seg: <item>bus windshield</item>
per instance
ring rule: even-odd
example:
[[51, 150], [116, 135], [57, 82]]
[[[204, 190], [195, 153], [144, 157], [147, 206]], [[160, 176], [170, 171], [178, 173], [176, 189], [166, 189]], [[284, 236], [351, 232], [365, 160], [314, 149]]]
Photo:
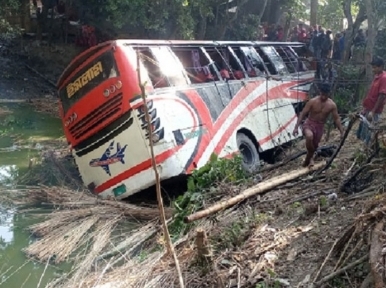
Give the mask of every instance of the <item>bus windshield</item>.
[[93, 60], [88, 63], [68, 80], [66, 81], [67, 85], [63, 87], [59, 92], [60, 97], [64, 114], [78, 101], [85, 95], [106, 80], [112, 78], [119, 76], [119, 74], [116, 63], [114, 57], [113, 52], [109, 50]]

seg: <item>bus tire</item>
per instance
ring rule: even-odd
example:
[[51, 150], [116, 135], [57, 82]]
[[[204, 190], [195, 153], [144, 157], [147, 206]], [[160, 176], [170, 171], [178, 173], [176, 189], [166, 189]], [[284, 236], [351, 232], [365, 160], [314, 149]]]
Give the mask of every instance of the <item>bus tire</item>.
[[237, 133], [236, 140], [238, 149], [243, 159], [242, 165], [244, 169], [245, 170], [249, 173], [253, 173], [258, 171], [260, 167], [260, 156], [257, 147], [253, 141], [248, 136], [243, 133]]

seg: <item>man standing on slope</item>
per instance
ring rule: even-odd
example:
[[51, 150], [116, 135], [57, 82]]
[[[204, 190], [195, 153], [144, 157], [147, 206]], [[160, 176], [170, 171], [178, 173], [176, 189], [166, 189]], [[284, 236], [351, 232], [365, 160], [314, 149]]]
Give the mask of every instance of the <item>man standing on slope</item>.
[[[375, 57], [371, 63], [374, 75], [374, 79], [372, 83], [369, 91], [362, 104], [363, 108], [361, 114], [366, 117], [369, 122], [372, 122], [372, 124], [376, 124], [379, 120], [380, 116], [383, 111], [385, 105], [386, 93], [386, 72], [383, 71], [384, 63], [383, 59], [379, 57]], [[357, 131], [357, 138], [363, 141], [368, 145], [371, 139], [371, 131], [366, 123], [361, 122]]]
[[314, 154], [318, 146], [324, 132], [324, 125], [329, 115], [332, 113], [333, 119], [341, 134], [343, 137], [344, 130], [342, 126], [336, 105], [333, 100], [329, 98], [330, 88], [330, 84], [324, 83], [319, 86], [320, 95], [308, 101], [304, 108], [299, 116], [293, 132], [294, 137], [298, 134], [298, 129], [304, 118], [308, 113], [308, 117], [302, 126], [303, 133], [306, 139], [306, 145], [307, 153], [306, 158], [303, 164], [303, 167], [312, 167], [314, 164]]

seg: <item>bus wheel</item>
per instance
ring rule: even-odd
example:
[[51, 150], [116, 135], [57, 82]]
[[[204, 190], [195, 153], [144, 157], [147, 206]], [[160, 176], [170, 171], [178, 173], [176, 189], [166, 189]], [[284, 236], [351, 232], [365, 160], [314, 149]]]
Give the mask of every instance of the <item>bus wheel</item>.
[[242, 133], [237, 133], [236, 139], [238, 148], [240, 152], [243, 159], [243, 167], [248, 173], [252, 173], [257, 172], [260, 166], [260, 156], [257, 148], [253, 141], [246, 135]]

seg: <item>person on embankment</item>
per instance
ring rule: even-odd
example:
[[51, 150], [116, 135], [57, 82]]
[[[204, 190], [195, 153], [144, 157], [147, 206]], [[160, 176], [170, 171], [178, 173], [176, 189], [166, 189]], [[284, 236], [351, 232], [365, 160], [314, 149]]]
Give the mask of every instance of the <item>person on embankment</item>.
[[319, 86], [320, 95], [309, 100], [300, 114], [293, 131], [295, 137], [298, 133], [299, 126], [307, 115], [309, 115], [302, 126], [303, 135], [305, 136], [307, 153], [306, 158], [303, 164], [303, 167], [312, 167], [314, 164], [314, 154], [322, 138], [324, 131], [324, 125], [326, 122], [329, 115], [332, 114], [334, 122], [343, 137], [344, 130], [339, 117], [337, 106], [333, 100], [329, 98], [330, 90], [330, 84], [324, 83]]
[[[379, 57], [374, 57], [373, 61], [370, 63], [374, 76], [371, 86], [368, 93], [364, 99], [362, 105], [362, 110], [361, 114], [366, 117], [369, 122], [374, 126], [379, 122], [380, 118], [385, 106], [386, 102], [386, 71], [384, 71], [384, 60]], [[371, 144], [372, 132], [369, 127], [368, 123], [361, 122], [356, 135], [358, 139], [363, 140], [368, 147]]]

